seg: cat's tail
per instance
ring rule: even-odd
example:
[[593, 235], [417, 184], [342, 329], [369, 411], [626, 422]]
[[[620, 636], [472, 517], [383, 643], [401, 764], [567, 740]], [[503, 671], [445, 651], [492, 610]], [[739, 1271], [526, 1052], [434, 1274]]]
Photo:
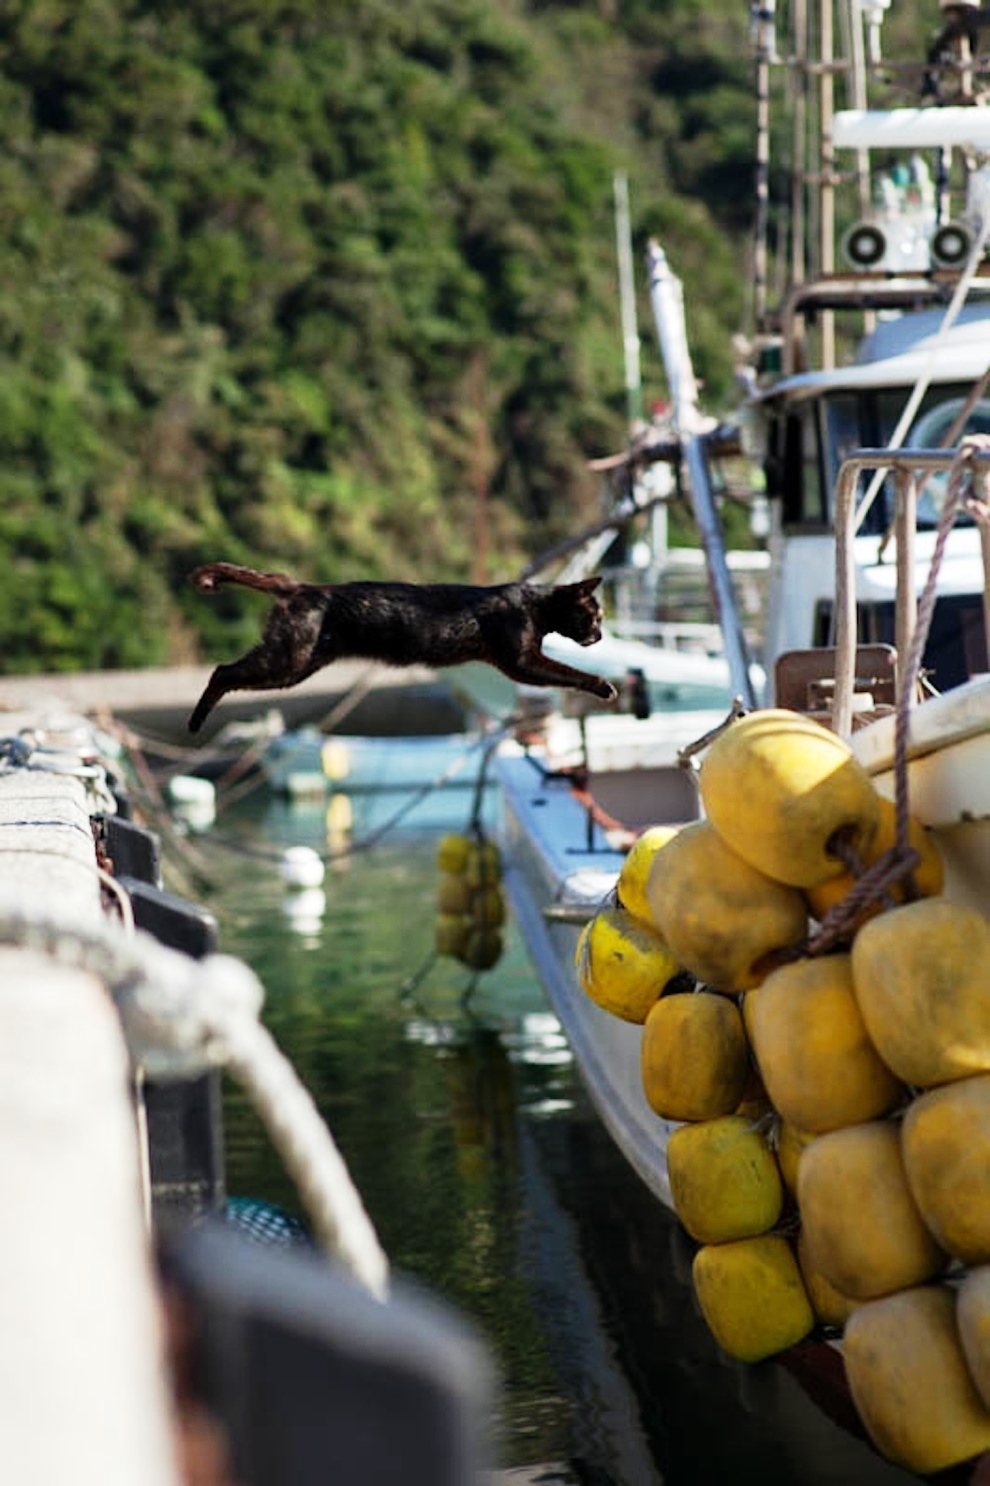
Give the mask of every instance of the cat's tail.
[[189, 577], [193, 585], [202, 592], [213, 592], [223, 584], [234, 584], [281, 596], [289, 596], [300, 587], [299, 582], [286, 574], [265, 572], [226, 562], [214, 562], [195, 569]]

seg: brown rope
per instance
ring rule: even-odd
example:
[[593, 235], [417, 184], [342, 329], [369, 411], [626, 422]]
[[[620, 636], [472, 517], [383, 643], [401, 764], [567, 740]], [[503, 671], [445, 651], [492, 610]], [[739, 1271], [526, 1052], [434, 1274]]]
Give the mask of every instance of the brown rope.
[[910, 846], [902, 856], [896, 845], [886, 852], [870, 867], [866, 869], [846, 896], [828, 912], [815, 935], [808, 940], [805, 953], [812, 958], [827, 953], [839, 943], [851, 937], [858, 918], [863, 909], [874, 902], [889, 899], [892, 889], [920, 864], [920, 854]]
[[600, 828], [617, 838], [615, 843], [621, 848], [629, 849], [640, 833], [634, 830], [618, 819], [609, 814], [595, 799], [586, 784], [581, 783], [579, 778], [575, 778], [570, 785], [571, 793]]

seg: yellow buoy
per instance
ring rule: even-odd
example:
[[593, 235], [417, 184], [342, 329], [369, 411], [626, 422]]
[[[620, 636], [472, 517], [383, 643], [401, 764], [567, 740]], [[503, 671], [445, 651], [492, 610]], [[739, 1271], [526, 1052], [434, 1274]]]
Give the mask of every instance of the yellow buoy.
[[830, 1282], [812, 1263], [805, 1234], [801, 1232], [797, 1241], [797, 1258], [802, 1277], [815, 1315], [823, 1324], [842, 1329], [848, 1318], [860, 1303], [842, 1294]]
[[960, 1340], [969, 1373], [985, 1407], [990, 1410], [990, 1266], [981, 1266], [969, 1271], [958, 1288], [956, 1317]]
[[681, 969], [661, 935], [635, 919], [622, 907], [610, 907], [599, 910], [580, 936], [576, 952], [576, 966], [580, 982], [587, 995], [604, 1009], [627, 1021], [641, 1024], [670, 981]]
[[844, 1336], [844, 1362], [855, 1404], [876, 1447], [890, 1460], [910, 1470], [928, 1474], [959, 1464], [990, 1448], [990, 1415], [982, 1404], [966, 1367], [956, 1327], [952, 1292], [938, 1285], [909, 1289], [857, 1308], [847, 1321]]
[[731, 1356], [745, 1362], [755, 1362], [795, 1345], [814, 1327], [814, 1316], [794, 1254], [785, 1238], [770, 1233], [728, 1243], [705, 1246], [695, 1256], [692, 1272], [695, 1290], [704, 1318], [720, 1346]]
[[728, 847], [710, 822], [698, 821], [684, 827], [656, 854], [647, 887], [652, 919], [682, 965], [700, 980], [722, 991], [743, 991], [758, 985], [780, 951], [788, 951], [803, 941], [808, 921], [802, 894], [763, 875]]
[[435, 946], [437, 954], [459, 958], [463, 956], [473, 927], [469, 920], [459, 915], [441, 914], [436, 918], [435, 931]]
[[477, 971], [491, 969], [500, 958], [503, 950], [503, 942], [501, 934], [495, 929], [471, 926], [464, 948], [459, 957], [470, 968]]
[[437, 864], [441, 871], [453, 873], [462, 873], [465, 869], [474, 844], [473, 838], [462, 834], [448, 833], [441, 838], [437, 846], [436, 855]]
[[915, 1099], [908, 1108], [902, 1125], [902, 1150], [910, 1188], [925, 1221], [939, 1243], [955, 1257], [970, 1265], [990, 1262], [990, 1075], [982, 1075], [941, 1086]]
[[496, 928], [502, 925], [505, 919], [505, 903], [501, 889], [497, 884], [489, 887], [476, 889], [470, 893], [469, 908], [470, 915], [476, 924], [487, 927]]
[[[917, 818], [909, 817], [909, 845], [920, 853], [921, 861], [913, 876], [914, 886], [921, 897], [934, 897], [942, 892], [944, 884], [944, 868], [941, 854], [932, 836]], [[856, 878], [845, 869], [841, 874], [807, 890], [807, 899], [813, 916], [820, 922], [833, 907], [844, 899], [855, 884]], [[865, 847], [862, 857], [864, 867], [870, 867], [896, 843], [896, 812], [893, 802], [882, 795], [879, 799], [879, 822], [873, 840]], [[863, 907], [855, 922], [855, 929], [882, 911], [882, 904], [878, 901]], [[896, 902], [903, 902], [907, 891], [906, 881], [901, 880], [890, 891]]]
[[501, 879], [501, 857], [497, 843], [489, 840], [471, 841], [464, 868], [465, 877], [472, 888], [488, 887], [499, 883]]
[[617, 895], [621, 905], [634, 917], [648, 924], [652, 923], [651, 911], [647, 890], [647, 883], [656, 853], [677, 833], [678, 827], [659, 825], [645, 830], [635, 841], [626, 856], [616, 884]]
[[338, 738], [328, 738], [321, 746], [320, 754], [322, 771], [326, 779], [332, 783], [340, 783], [350, 775], [352, 761], [351, 750], [347, 744]]
[[643, 1087], [647, 1101], [656, 1113], [670, 1120], [705, 1120], [732, 1113], [739, 1104], [750, 1073], [748, 1050], [740, 1013], [734, 1002], [713, 992], [700, 992], [665, 996], [652, 1007], [645, 1021], [641, 1052]]
[[860, 853], [871, 840], [879, 819], [879, 801], [870, 779], [843, 739], [807, 717], [779, 708], [751, 713], [732, 724], [706, 751], [698, 778], [706, 813], [727, 844], [754, 867], [774, 879], [801, 888], [811, 888], [843, 871], [841, 862], [829, 849], [840, 832]]
[[990, 930], [981, 912], [940, 898], [922, 900], [891, 910], [868, 922], [858, 933], [851, 948], [855, 995], [868, 1032], [883, 1060], [906, 1083], [923, 1088], [990, 1070]]
[[778, 1163], [785, 1186], [792, 1197], [796, 1197], [799, 1162], [804, 1149], [815, 1137], [811, 1132], [803, 1131], [785, 1120], [781, 1120], [777, 1128], [776, 1141], [776, 1154]]
[[830, 1132], [812, 1141], [801, 1155], [798, 1174], [798, 1199], [810, 1262], [839, 1292], [855, 1300], [868, 1300], [929, 1280], [943, 1270], [947, 1258], [926, 1226], [910, 1192], [901, 1155], [898, 1127], [893, 1122], [875, 1121]]
[[762, 1133], [741, 1115], [732, 1115], [680, 1126], [668, 1139], [667, 1164], [675, 1213], [693, 1238], [701, 1243], [716, 1244], [765, 1233], [777, 1223], [782, 1207], [783, 1189], [776, 1161]]
[[749, 1031], [760, 1070], [772, 1101], [784, 1119], [801, 1129], [817, 1133], [868, 1120], [887, 1112], [904, 1099], [905, 1088], [881, 1060], [868, 1036], [853, 993], [850, 956], [840, 954], [794, 962], [771, 973], [760, 987], [746, 994]]
[[471, 906], [471, 889], [462, 875], [449, 872], [441, 872], [438, 883], [437, 894], [437, 905], [440, 913], [459, 915], [468, 913]]

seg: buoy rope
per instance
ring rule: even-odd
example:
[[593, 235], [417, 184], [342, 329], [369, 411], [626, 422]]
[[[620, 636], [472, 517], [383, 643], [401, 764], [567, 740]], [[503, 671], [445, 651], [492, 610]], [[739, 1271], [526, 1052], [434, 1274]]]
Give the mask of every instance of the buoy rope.
[[[900, 675], [894, 723], [895, 844], [867, 869], [846, 862], [858, 880], [843, 900], [829, 911], [805, 950], [811, 956], [827, 953], [835, 944], [849, 936], [863, 907], [884, 899], [897, 884], [914, 872], [920, 863], [920, 854], [909, 845], [910, 812], [908, 770], [911, 714], [922, 672], [922, 660], [937, 600], [937, 582], [950, 532], [964, 503], [978, 523], [990, 517], [990, 471], [977, 465], [977, 458], [990, 452], [990, 436], [982, 434], [967, 435], [961, 442], [950, 467], [945, 500], [938, 523], [932, 557], [923, 591], [918, 602], [916, 624], [908, 656]], [[830, 848], [841, 858], [846, 846], [838, 839]]]
[[165, 946], [140, 929], [131, 932], [109, 918], [97, 924], [65, 914], [50, 918], [33, 903], [6, 896], [0, 903], [0, 942], [41, 952], [61, 962], [97, 975], [114, 999], [132, 1061], [149, 1076], [167, 1080], [187, 1079], [221, 1066], [240, 1081], [300, 1194], [316, 1236], [326, 1252], [373, 1294], [384, 1299], [388, 1284], [388, 1262], [343, 1159], [308, 1090], [259, 1018], [265, 992], [251, 968], [234, 957], [215, 953], [197, 961]]

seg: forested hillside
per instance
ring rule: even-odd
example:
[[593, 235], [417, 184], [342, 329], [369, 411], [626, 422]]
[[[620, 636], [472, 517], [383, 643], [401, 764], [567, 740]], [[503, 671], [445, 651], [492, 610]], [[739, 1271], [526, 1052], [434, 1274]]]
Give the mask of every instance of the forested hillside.
[[[713, 408], [730, 390], [727, 335], [745, 324], [753, 120], [746, 3], [693, 0], [9, 0], [0, 7], [0, 524], [0, 664], [5, 671], [165, 663], [241, 642], [256, 625], [236, 595], [209, 603], [188, 590], [186, 576], [195, 563], [217, 557], [288, 569], [321, 581], [366, 576], [501, 578], [596, 511], [597, 489], [585, 461], [620, 444], [625, 424], [612, 210], [613, 171], [629, 172], [638, 247], [657, 232], [686, 284], [696, 365]], [[642, 320], [647, 397], [664, 394], [644, 296]]]

